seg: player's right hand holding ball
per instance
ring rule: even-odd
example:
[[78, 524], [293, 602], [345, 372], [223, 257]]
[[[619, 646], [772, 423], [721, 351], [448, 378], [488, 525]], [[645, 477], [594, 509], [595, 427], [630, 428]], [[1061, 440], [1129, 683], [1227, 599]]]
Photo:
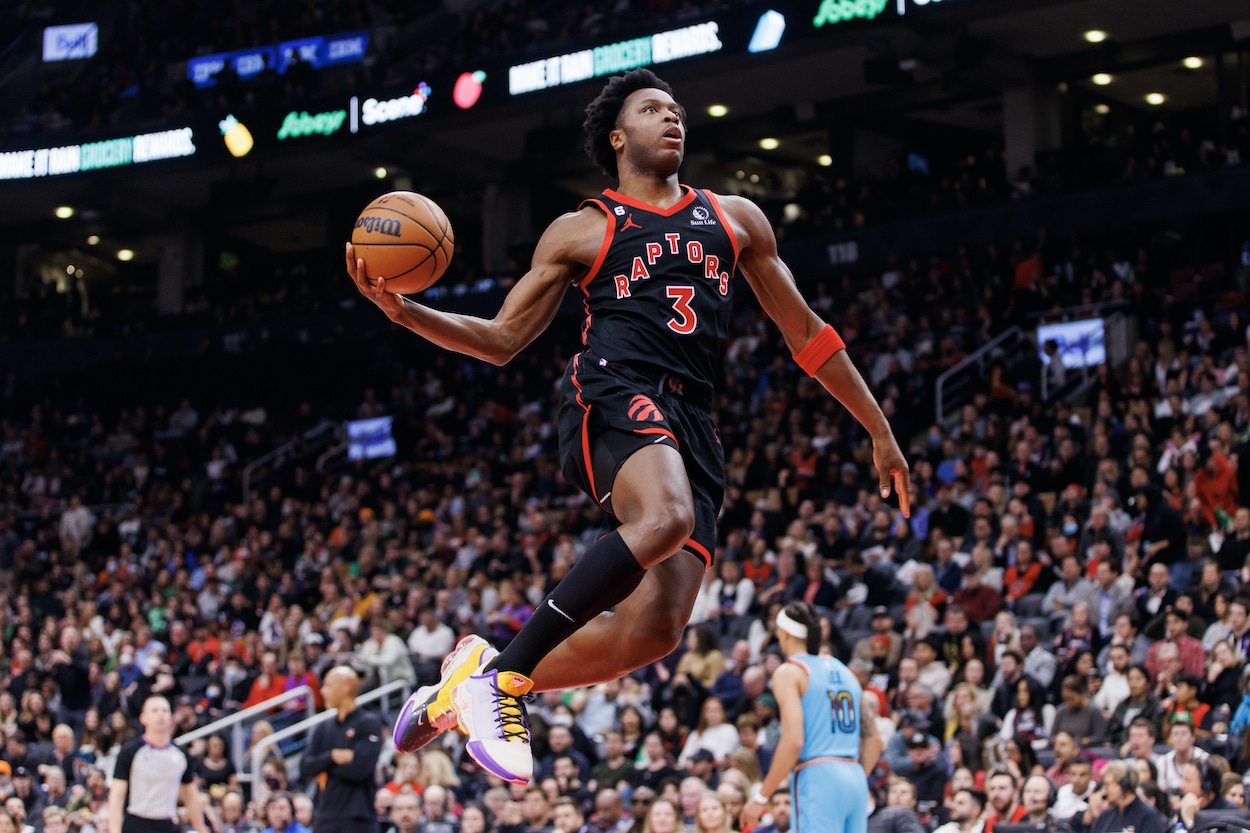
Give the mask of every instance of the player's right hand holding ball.
[[368, 298], [384, 312], [390, 320], [397, 321], [404, 309], [404, 302], [401, 296], [387, 292], [383, 281], [370, 282], [367, 277], [363, 259], [357, 257], [352, 243], [348, 242], [346, 246], [346, 269], [360, 293]]

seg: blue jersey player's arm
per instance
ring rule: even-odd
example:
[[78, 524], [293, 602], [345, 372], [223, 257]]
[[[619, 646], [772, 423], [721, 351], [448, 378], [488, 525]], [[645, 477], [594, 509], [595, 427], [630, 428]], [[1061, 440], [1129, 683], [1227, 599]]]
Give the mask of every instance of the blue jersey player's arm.
[[[723, 195], [719, 201], [730, 220], [739, 246], [739, 266], [764, 310], [777, 325], [792, 353], [798, 354], [826, 326], [798, 291], [793, 274], [779, 256], [774, 232], [762, 210], [747, 198]], [[908, 466], [884, 414], [864, 380], [843, 349], [839, 350], [818, 369], [814, 377], [862, 424], [872, 437], [874, 463], [878, 472], [881, 497], [888, 497], [892, 490], [897, 492], [900, 508], [906, 517], [910, 514]]]
[[507, 363], [550, 325], [570, 284], [585, 274], [594, 262], [605, 234], [607, 219], [601, 210], [589, 207], [559, 217], [548, 226], [537, 244], [530, 269], [510, 290], [497, 314], [491, 319], [440, 311], [386, 291], [384, 281], [370, 286], [363, 264], [350, 243], [346, 246], [346, 267], [359, 291], [379, 307], [390, 319], [443, 348], [498, 365]]
[[[808, 681], [807, 673], [797, 664], [786, 661], [773, 673], [772, 690], [779, 709], [782, 729], [781, 736], [774, 751], [774, 757], [769, 770], [760, 786], [760, 794], [765, 797], [769, 796], [787, 782], [791, 772], [798, 761], [805, 742], [805, 733], [802, 697]], [[763, 806], [753, 800], [743, 807], [745, 813], [755, 808], [762, 814]]]
[[877, 729], [875, 721], [877, 717], [876, 696], [865, 692], [861, 697], [860, 738], [860, 748], [859, 759], [866, 773], [870, 774], [876, 766], [884, 748], [884, 744]]

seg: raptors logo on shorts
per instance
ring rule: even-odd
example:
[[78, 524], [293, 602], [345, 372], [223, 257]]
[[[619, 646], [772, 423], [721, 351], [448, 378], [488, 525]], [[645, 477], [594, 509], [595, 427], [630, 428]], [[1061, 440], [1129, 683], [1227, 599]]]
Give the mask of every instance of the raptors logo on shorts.
[[649, 397], [640, 394], [633, 397], [630, 401], [627, 413], [630, 418], [638, 422], [655, 422], [664, 420], [663, 414]]

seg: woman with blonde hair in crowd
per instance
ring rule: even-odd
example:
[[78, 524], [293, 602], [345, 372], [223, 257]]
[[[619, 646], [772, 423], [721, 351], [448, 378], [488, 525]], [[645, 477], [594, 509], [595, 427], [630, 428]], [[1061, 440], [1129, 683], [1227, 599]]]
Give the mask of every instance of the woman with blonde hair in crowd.
[[731, 819], [723, 796], [715, 792], [707, 792], [699, 800], [696, 810], [694, 822], [694, 833], [731, 833], [733, 829], [733, 819]]
[[990, 658], [993, 665], [996, 669], [1000, 663], [1002, 655], [1008, 651], [1020, 652], [1020, 631], [1015, 614], [1007, 610], [1001, 610], [995, 615], [993, 630], [990, 642]]
[[1003, 582], [1004, 572], [1002, 568], [996, 566], [994, 552], [990, 547], [983, 545], [974, 547], [971, 560], [977, 564], [980, 583], [990, 587], [1001, 594], [1003, 589]]
[[987, 711], [987, 703], [975, 686], [967, 682], [961, 682], [953, 687], [945, 700], [943, 713], [946, 721], [946, 726], [944, 740], [949, 741], [958, 729], [967, 716], [983, 714]]
[[902, 657], [908, 657], [912, 656], [915, 646], [926, 639], [934, 630], [936, 626], [936, 612], [932, 606], [925, 604], [918, 604], [911, 607], [905, 614], [905, 627], [903, 635]]
[[424, 791], [425, 786], [421, 778], [421, 759], [414, 753], [401, 753], [395, 757], [394, 773], [391, 780], [385, 786], [391, 793], [398, 794], [407, 789], [420, 796]]
[[421, 779], [427, 787], [434, 785], [440, 785], [460, 799], [461, 781], [448, 754], [441, 749], [427, 747], [421, 754]]
[[661, 797], [653, 800], [647, 811], [643, 826], [642, 833], [682, 833], [684, 828], [681, 815], [673, 801]]
[[[275, 733], [273, 727], [267, 720], [261, 719], [252, 725], [248, 746], [245, 754], [243, 766], [245, 772], [250, 768], [252, 757], [252, 752], [260, 743], [263, 739]], [[270, 745], [262, 758], [261, 763], [271, 760], [275, 760], [285, 766], [284, 762], [276, 744]]]
[[726, 758], [727, 769], [721, 774], [721, 781], [731, 778], [733, 774], [740, 775], [744, 781], [742, 785], [749, 795], [752, 785], [763, 781], [763, 773], [757, 751], [743, 747], [739, 747], [729, 754]]
[[948, 594], [937, 582], [932, 565], [922, 563], [917, 565], [912, 572], [912, 585], [906, 601], [906, 609], [909, 610], [918, 604], [926, 605], [933, 609], [935, 617], [937, 611], [948, 602]]
[[18, 714], [17, 702], [12, 693], [6, 689], [0, 692], [0, 732], [7, 734], [17, 726]]

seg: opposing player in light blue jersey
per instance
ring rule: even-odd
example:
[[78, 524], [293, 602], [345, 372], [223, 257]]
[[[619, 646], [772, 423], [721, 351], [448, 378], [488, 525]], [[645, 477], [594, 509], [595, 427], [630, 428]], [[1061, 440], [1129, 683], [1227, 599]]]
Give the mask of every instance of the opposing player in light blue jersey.
[[782, 732], [770, 770], [741, 813], [742, 829], [757, 824], [772, 794], [790, 778], [792, 799], [791, 828], [792, 833], [863, 833], [867, 830], [868, 798], [867, 774], [875, 767], [883, 746], [875, 725], [875, 709], [862, 696], [862, 689], [854, 674], [838, 659], [820, 655], [820, 618], [806, 602], [791, 602], [778, 615], [776, 622], [778, 641], [787, 660], [773, 675], [773, 693], [780, 709]]

